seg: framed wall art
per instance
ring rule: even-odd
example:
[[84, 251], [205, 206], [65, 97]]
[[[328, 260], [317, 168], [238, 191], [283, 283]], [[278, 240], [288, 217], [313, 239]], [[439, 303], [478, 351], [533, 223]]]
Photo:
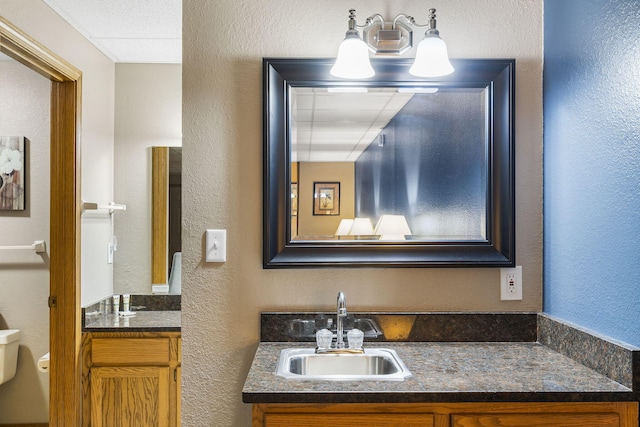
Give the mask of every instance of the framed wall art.
[[313, 215], [340, 215], [340, 182], [314, 182], [313, 207]]
[[0, 210], [7, 211], [25, 210], [25, 138], [17, 136], [0, 136]]

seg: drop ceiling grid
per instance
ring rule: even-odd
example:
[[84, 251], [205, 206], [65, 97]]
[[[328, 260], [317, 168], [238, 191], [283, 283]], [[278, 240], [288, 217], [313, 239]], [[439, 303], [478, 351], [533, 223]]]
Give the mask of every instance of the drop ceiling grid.
[[139, 0], [135, 1], [125, 0], [42, 0], [52, 9], [106, 55], [115, 62], [181, 63], [182, 14], [182, 0]]
[[295, 100], [293, 109], [294, 123], [292, 130], [292, 161], [355, 161], [371, 142], [375, 140], [380, 132], [405, 104], [413, 94], [399, 94], [395, 89], [385, 88], [376, 88], [365, 93], [330, 93], [323, 89], [301, 88], [294, 90]]

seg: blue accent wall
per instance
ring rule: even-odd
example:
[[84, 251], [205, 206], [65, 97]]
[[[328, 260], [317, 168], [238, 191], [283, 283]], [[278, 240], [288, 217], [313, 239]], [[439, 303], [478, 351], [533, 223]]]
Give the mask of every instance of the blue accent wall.
[[636, 0], [546, 0], [544, 6], [544, 312], [640, 347], [640, 2]]

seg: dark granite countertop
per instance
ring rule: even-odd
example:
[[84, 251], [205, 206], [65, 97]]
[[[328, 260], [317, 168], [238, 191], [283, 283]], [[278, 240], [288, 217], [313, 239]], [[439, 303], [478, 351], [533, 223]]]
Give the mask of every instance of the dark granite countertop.
[[[82, 308], [83, 332], [181, 332], [181, 295], [166, 295], [130, 294], [131, 311], [135, 312], [135, 316], [125, 317], [114, 314], [111, 308], [112, 298], [108, 297], [98, 302]], [[121, 297], [119, 310], [123, 310], [123, 302]]]
[[172, 310], [170, 311], [137, 311], [134, 317], [124, 317], [110, 313], [106, 314], [85, 315], [85, 324], [82, 331], [89, 332], [114, 332], [118, 331], [135, 332], [181, 332], [181, 311]]
[[243, 389], [243, 402], [248, 403], [381, 403], [460, 402], [510, 402], [640, 401], [640, 349], [607, 338], [590, 331], [541, 313], [350, 313], [351, 319], [345, 324], [365, 331], [365, 348], [390, 348], [396, 351], [413, 376], [402, 381], [307, 381], [277, 377], [275, 373], [281, 350], [290, 347], [314, 348], [315, 329], [332, 327], [328, 319], [336, 314], [322, 312], [263, 312], [261, 316], [261, 334], [260, 341]]
[[311, 343], [274, 343], [260, 342], [243, 389], [243, 402], [248, 403], [391, 403], [489, 401], [624, 401], [636, 400], [631, 389], [543, 345], [533, 342], [391, 342], [366, 344], [367, 348], [383, 347], [395, 349], [413, 376], [403, 381], [308, 381], [276, 377], [275, 372], [281, 349], [293, 347], [310, 347]]

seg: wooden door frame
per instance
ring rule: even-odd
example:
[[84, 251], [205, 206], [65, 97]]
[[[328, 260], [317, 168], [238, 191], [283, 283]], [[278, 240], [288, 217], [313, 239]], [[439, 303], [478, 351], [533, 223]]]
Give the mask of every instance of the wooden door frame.
[[49, 426], [54, 427], [80, 426], [82, 421], [81, 402], [82, 397], [81, 370], [80, 271], [80, 150], [81, 72], [0, 16], [0, 51], [52, 81], [51, 100], [50, 147], [51, 151], [50, 236], [50, 321], [49, 346], [51, 359], [50, 369]]

